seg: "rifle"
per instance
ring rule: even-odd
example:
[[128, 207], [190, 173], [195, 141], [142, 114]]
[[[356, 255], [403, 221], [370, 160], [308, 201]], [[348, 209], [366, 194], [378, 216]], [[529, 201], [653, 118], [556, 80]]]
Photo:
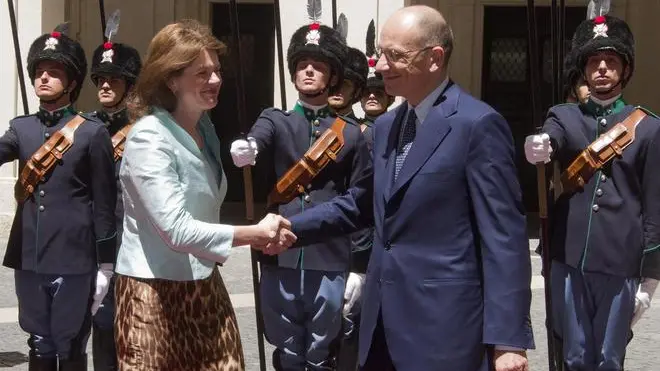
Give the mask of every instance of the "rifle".
[[[540, 241], [542, 248], [542, 257], [545, 300], [546, 322], [546, 329], [548, 348], [548, 371], [557, 371], [555, 360], [554, 325], [552, 313], [552, 305], [550, 271], [551, 263], [549, 241], [546, 171], [544, 163], [536, 163], [537, 175], [539, 214], [541, 229]], [[532, 118], [536, 132], [540, 132], [542, 125], [540, 114], [540, 106], [538, 89], [540, 81], [538, 67], [538, 42], [534, 0], [528, 0], [527, 5], [528, 39], [530, 71]], [[553, 93], [553, 101], [557, 95], [555, 90], [556, 78], [554, 74], [556, 65], [553, 63]], [[552, 47], [553, 53], [553, 62], [555, 57], [556, 49]], [[553, 11], [556, 0], [553, 0]], [[552, 22], [554, 32], [554, 18]]]
[[20, 51], [20, 47], [16, 22], [16, 18], [14, 8], [13, 0], [7, 0], [11, 26], [17, 69], [20, 85], [22, 102], [25, 115], [29, 114], [29, 110], [26, 90], [25, 79], [23, 71], [22, 60]]

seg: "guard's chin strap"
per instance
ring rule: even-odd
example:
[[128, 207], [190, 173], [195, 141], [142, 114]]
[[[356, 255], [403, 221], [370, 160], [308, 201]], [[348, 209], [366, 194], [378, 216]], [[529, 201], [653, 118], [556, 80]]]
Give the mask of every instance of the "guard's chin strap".
[[65, 94], [69, 94], [70, 92], [68, 88], [68, 87], [64, 89], [63, 89], [61, 93], [55, 98], [48, 100], [40, 99], [40, 103], [41, 105], [46, 104], [53, 104], [60, 100]]
[[115, 111], [115, 109], [124, 103], [124, 102], [127, 97], [128, 92], [132, 89], [132, 85], [128, 83], [125, 79], [126, 83], [126, 88], [123, 93], [121, 99], [115, 104], [111, 106], [105, 106], [104, 105], [103, 110], [108, 111]]
[[316, 98], [326, 93], [328, 89], [327, 85], [325, 86], [317, 92], [313, 93], [308, 93], [302, 92], [296, 85], [296, 89], [299, 93], [300, 94], [307, 98], [311, 99]]

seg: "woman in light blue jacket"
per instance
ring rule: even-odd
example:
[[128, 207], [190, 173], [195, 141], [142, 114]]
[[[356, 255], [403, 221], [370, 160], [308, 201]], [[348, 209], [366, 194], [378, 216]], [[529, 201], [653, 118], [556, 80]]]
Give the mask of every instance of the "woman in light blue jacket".
[[115, 331], [120, 370], [244, 370], [244, 362], [236, 318], [227, 292], [216, 266], [227, 259], [233, 246], [250, 245], [267, 253], [276, 253], [292, 244], [296, 238], [288, 229], [288, 221], [270, 214], [255, 226], [232, 226], [219, 224], [219, 211], [228, 186], [220, 160], [220, 146], [212, 124], [205, 112], [216, 106], [218, 93], [222, 83], [218, 58], [225, 50], [224, 45], [213, 36], [208, 28], [195, 21], [184, 21], [166, 26], [151, 41], [146, 60], [129, 105], [132, 115], [138, 119], [127, 138], [120, 174], [125, 211], [123, 237], [117, 260]]

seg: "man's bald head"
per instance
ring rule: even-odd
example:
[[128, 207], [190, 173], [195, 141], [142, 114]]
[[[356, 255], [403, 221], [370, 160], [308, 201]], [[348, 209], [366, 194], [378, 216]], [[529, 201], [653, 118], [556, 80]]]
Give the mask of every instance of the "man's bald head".
[[402, 8], [396, 11], [385, 23], [384, 27], [396, 25], [399, 31], [408, 32], [410, 48], [415, 50], [438, 45], [442, 47], [445, 53], [444, 62], [448, 63], [453, 47], [453, 33], [442, 14], [434, 8], [424, 5], [415, 5]]

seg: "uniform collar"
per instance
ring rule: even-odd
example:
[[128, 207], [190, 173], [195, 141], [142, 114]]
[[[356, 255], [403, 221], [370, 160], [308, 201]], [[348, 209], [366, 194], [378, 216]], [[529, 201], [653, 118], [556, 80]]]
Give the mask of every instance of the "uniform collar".
[[603, 106], [599, 104], [592, 99], [590, 99], [584, 104], [583, 104], [587, 111], [591, 113], [595, 116], [605, 116], [615, 114], [619, 114], [626, 105], [626, 104], [622, 97], [620, 97], [607, 106]]
[[111, 129], [119, 129], [124, 126], [128, 123], [128, 113], [126, 107], [119, 110], [111, 113], [104, 110], [97, 111], [96, 115], [100, 120], [104, 122], [107, 127]]
[[39, 120], [46, 126], [52, 126], [58, 123], [63, 118], [68, 116], [75, 115], [76, 113], [70, 104], [53, 111], [49, 111], [41, 107], [40, 106], [39, 110], [36, 115]]
[[299, 100], [295, 105], [293, 110], [299, 113], [305, 117], [310, 122], [318, 118], [324, 118], [330, 116], [330, 111], [328, 105], [318, 106], [313, 106], [305, 103]]

